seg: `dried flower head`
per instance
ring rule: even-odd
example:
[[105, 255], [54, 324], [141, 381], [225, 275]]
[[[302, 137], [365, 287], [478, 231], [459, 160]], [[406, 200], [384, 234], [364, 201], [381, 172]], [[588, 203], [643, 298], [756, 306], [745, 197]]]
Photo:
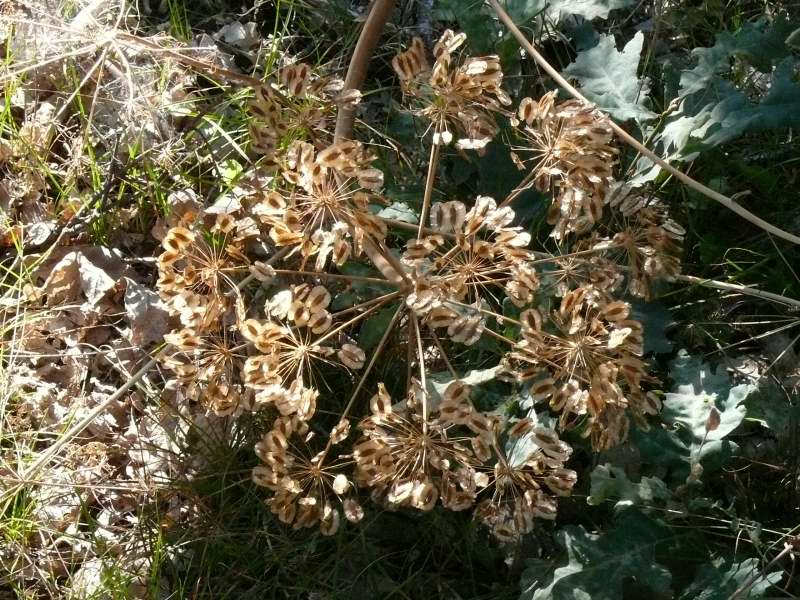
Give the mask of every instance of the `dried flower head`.
[[338, 346], [325, 343], [342, 328], [331, 329], [335, 318], [327, 310], [331, 300], [330, 293], [322, 286], [303, 284], [278, 293], [267, 303], [268, 320], [247, 319], [239, 324], [240, 332], [260, 353], [247, 358], [243, 366], [243, 377], [246, 387], [255, 390], [255, 405], [273, 405], [283, 416], [294, 415], [303, 420], [309, 420], [314, 414], [318, 395], [315, 370], [317, 363], [334, 365], [338, 364], [356, 370], [364, 367], [365, 353], [355, 344], [343, 343]]
[[265, 157], [260, 166], [274, 170], [278, 168], [290, 144], [297, 140], [309, 140], [316, 148], [323, 148], [332, 141], [332, 132], [336, 111], [343, 106], [353, 106], [361, 100], [358, 90], [343, 91], [344, 83], [341, 79], [318, 75], [311, 66], [305, 63], [296, 63], [281, 68], [274, 79], [255, 88], [255, 98], [248, 104], [252, 118], [249, 124], [251, 139], [251, 150]]
[[322, 535], [334, 535], [338, 529], [341, 521], [340, 506], [347, 521], [358, 522], [363, 516], [363, 510], [352, 494], [353, 484], [343, 470], [348, 464], [346, 457], [332, 457], [336, 450], [332, 447], [343, 440], [335, 428], [325, 448], [317, 452], [313, 447], [316, 438], [313, 433], [309, 433], [308, 424], [295, 417], [279, 417], [271, 428], [256, 445], [255, 452], [264, 464], [255, 467], [251, 476], [255, 483], [272, 491], [274, 495], [267, 501], [271, 510], [281, 522], [293, 525], [294, 529], [318, 526]]
[[572, 452], [571, 446], [560, 440], [555, 432], [535, 425], [531, 420], [526, 418], [515, 423], [508, 431], [503, 445], [498, 435], [492, 436], [491, 447], [495, 462], [478, 468], [475, 477], [479, 492], [475, 515], [484, 525], [488, 526], [495, 537], [504, 542], [516, 541], [523, 535], [531, 531], [536, 518], [550, 520], [555, 518], [557, 509], [556, 496], [568, 496], [577, 480], [577, 473], [564, 467]]
[[210, 215], [211, 224], [207, 226], [205, 218], [198, 218], [186, 226], [175, 226], [168, 231], [162, 242], [164, 250], [157, 260], [158, 274], [157, 288], [172, 314], [179, 316], [183, 325], [199, 330], [213, 326], [230, 306], [230, 294], [236, 290], [234, 275], [248, 271], [248, 260], [243, 251], [246, 238], [253, 234], [252, 229], [243, 230], [238, 222], [230, 214]]
[[400, 79], [404, 93], [415, 101], [415, 112], [429, 120], [434, 131], [433, 143], [448, 145], [457, 136], [456, 147], [467, 149], [482, 149], [497, 134], [497, 126], [492, 113], [504, 112], [502, 107], [510, 104], [511, 100], [501, 87], [503, 76], [498, 56], [469, 57], [463, 60], [458, 66], [454, 65], [454, 54], [466, 39], [466, 34], [446, 30], [435, 46], [433, 67], [429, 67], [424, 44], [420, 38], [415, 37], [409, 49], [395, 56], [392, 62], [395, 71]]
[[534, 185], [541, 191], [554, 191], [554, 198], [548, 216], [548, 223], [555, 225], [551, 235], [560, 240], [570, 233], [585, 233], [601, 216], [605, 197], [611, 178], [617, 150], [611, 146], [613, 134], [605, 116], [598, 111], [575, 100], [570, 100], [556, 104], [556, 92], [550, 92], [537, 101], [527, 97], [521, 101], [518, 112], [519, 118], [514, 120], [525, 142], [517, 151], [532, 154], [530, 158], [513, 155], [520, 168], [529, 170]]
[[658, 198], [648, 195], [625, 184], [614, 183], [605, 201], [612, 210], [612, 218], [616, 217], [609, 226], [613, 235], [609, 241], [595, 243], [595, 249], [612, 248], [609, 257], [616, 259], [628, 269], [628, 291], [633, 295], [651, 299], [654, 281], [673, 281], [680, 272], [680, 260], [685, 230], [670, 217], [668, 209]]
[[548, 328], [537, 308], [522, 312], [522, 339], [510, 355], [512, 372], [523, 381], [533, 380], [530, 392], [536, 401], [548, 400], [552, 410], [560, 413], [559, 426], [563, 428], [575, 426], [583, 420], [587, 421], [586, 434], [591, 436], [594, 448], [607, 448], [625, 440], [629, 425], [628, 413], [644, 425], [644, 415], [656, 413], [660, 407], [653, 397], [642, 390], [642, 383], [652, 379], [647, 375], [645, 365], [641, 358], [643, 340], [641, 323], [629, 318], [630, 307], [627, 303], [609, 300], [605, 295], [590, 287], [582, 287], [563, 296], [559, 309], [551, 312]]
[[190, 327], [171, 332], [163, 338], [170, 345], [167, 351], [160, 356], [167, 368], [174, 373], [184, 396], [190, 399], [198, 401], [210, 411], [219, 416], [237, 414], [250, 404], [252, 393], [245, 389], [239, 375], [245, 358], [245, 345], [232, 326], [222, 326], [215, 330], [199, 331]]
[[498, 208], [494, 200], [488, 197], [478, 197], [470, 211], [458, 201], [434, 204], [431, 211], [431, 225], [438, 233], [407, 241], [403, 261], [414, 268], [410, 275], [415, 289], [406, 297], [407, 305], [429, 325], [435, 328], [447, 328], [448, 334], [453, 341], [470, 345], [478, 340], [484, 327], [484, 317], [480, 309], [484, 301], [506, 295], [520, 308], [531, 302], [539, 283], [536, 271], [529, 263], [530, 253], [527, 249], [531, 236], [519, 228], [510, 226], [515, 214], [509, 207]]
[[[404, 407], [394, 408], [390, 397], [382, 383], [370, 402], [371, 414], [359, 424], [363, 437], [354, 445], [354, 458], [357, 466], [356, 479], [360, 485], [373, 489], [392, 506], [408, 506], [424, 511], [431, 510], [442, 496], [446, 482], [462, 470], [470, 470], [475, 459], [469, 447], [470, 439], [463, 435], [453, 435], [451, 420], [432, 419], [425, 414], [421, 387], [415, 382]], [[471, 418], [472, 427], [484, 430], [487, 426], [486, 420], [475, 414]]]
[[331, 257], [337, 265], [342, 265], [347, 259], [360, 253], [365, 235], [381, 240], [386, 234], [386, 226], [369, 212], [368, 207], [372, 192], [383, 186], [383, 173], [369, 166], [374, 159], [359, 142], [344, 141], [330, 146], [318, 153], [310, 143], [301, 142], [294, 144], [287, 155], [287, 162], [281, 176], [288, 186], [283, 192], [263, 190], [255, 190], [251, 210], [255, 217], [270, 228], [269, 236], [278, 247], [291, 247], [302, 256], [303, 263], [314, 256], [314, 268], [321, 272]]

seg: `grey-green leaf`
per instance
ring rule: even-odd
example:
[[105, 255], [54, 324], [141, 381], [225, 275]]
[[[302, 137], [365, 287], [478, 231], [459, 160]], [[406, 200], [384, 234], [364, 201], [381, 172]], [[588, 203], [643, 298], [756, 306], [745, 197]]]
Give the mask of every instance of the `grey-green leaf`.
[[[706, 473], [720, 468], [737, 446], [726, 438], [744, 419], [746, 412], [745, 400], [756, 388], [755, 384], [746, 383], [732, 386], [730, 379], [724, 369], [714, 370], [697, 357], [691, 356], [682, 350], [671, 364], [670, 376], [675, 382], [674, 390], [666, 394], [661, 415], [664, 425], [646, 432], [634, 431], [632, 437], [645, 462], [673, 468], [677, 478], [682, 480], [687, 474], [691, 465], [700, 462]], [[707, 431], [706, 426], [713, 406], [719, 413], [719, 423], [715, 430]]]
[[[744, 560], [738, 563], [717, 558], [712, 564], [702, 566], [695, 576], [694, 580], [679, 598], [679, 600], [728, 600], [745, 581], [760, 570], [759, 561], [755, 558]], [[780, 580], [782, 575], [781, 571], [777, 570], [758, 579], [746, 594], [737, 597], [741, 600], [763, 598], [769, 588]]]
[[553, 570], [551, 564], [542, 560], [528, 561], [526, 570], [523, 574], [521, 600], [618, 600], [623, 597], [623, 585], [626, 580], [633, 578], [657, 592], [665, 593], [670, 589], [671, 573], [656, 561], [656, 547], [673, 537], [669, 530], [657, 522], [634, 510], [628, 510], [620, 514], [611, 530], [602, 534], [589, 534], [580, 526], [566, 526], [559, 533], [559, 540], [566, 550], [566, 561]]
[[590, 476], [591, 481], [590, 494], [587, 499], [587, 503], [594, 506], [609, 501], [616, 501], [614, 505], [615, 510], [620, 510], [634, 505], [647, 507], [655, 505], [658, 501], [670, 499], [670, 493], [665, 483], [657, 477], [642, 477], [639, 482], [632, 482], [627, 476], [623, 469], [608, 463], [603, 465], [598, 465], [592, 472]]
[[650, 89], [649, 78], [638, 78], [637, 73], [644, 37], [639, 31], [626, 45], [621, 52], [617, 50], [613, 35], [602, 35], [597, 45], [589, 50], [579, 53], [576, 60], [565, 69], [564, 74], [577, 80], [580, 84], [582, 93], [590, 100], [617, 119], [623, 121], [633, 119], [639, 122], [654, 118], [655, 114], [644, 105]]

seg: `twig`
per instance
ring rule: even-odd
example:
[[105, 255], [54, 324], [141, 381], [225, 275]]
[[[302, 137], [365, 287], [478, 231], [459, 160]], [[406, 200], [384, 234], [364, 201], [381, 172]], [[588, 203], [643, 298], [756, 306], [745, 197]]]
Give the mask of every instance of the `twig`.
[[798, 541], [796, 537], [795, 539], [784, 544], [784, 549], [759, 571], [751, 576], [737, 589], [731, 595], [728, 600], [736, 600], [744, 596], [757, 581], [769, 573], [770, 568], [785, 556], [792, 553]]
[[423, 201], [417, 235], [418, 240], [422, 236], [429, 214], [433, 187], [436, 175], [436, 171], [439, 155], [439, 144], [434, 141], [432, 145], [429, 159], [428, 170], [426, 178]]
[[[387, 20], [395, 4], [395, 0], [375, 0], [362, 29], [349, 65], [344, 84], [343, 92], [350, 90], [360, 90], [365, 80], [369, 61]], [[355, 109], [349, 106], [340, 108], [338, 113], [333, 143], [352, 138], [355, 115]]]
[[789, 306], [800, 308], [800, 300], [798, 300], [777, 294], [742, 285], [729, 283], [706, 279], [688, 275], [678, 275], [677, 280], [685, 282], [726, 291], [732, 291], [751, 296], [783, 304]]
[[[686, 185], [709, 198], [716, 201], [758, 227], [784, 240], [800, 245], [800, 237], [785, 231], [763, 220], [747, 210], [728, 197], [707, 187], [674, 167], [652, 151], [648, 149], [621, 127], [609, 118], [609, 124], [616, 134], [629, 145], [674, 176]], [[500, 19], [516, 38], [529, 55], [539, 64], [548, 75], [575, 98], [591, 106], [595, 106], [561, 75], [536, 49], [519, 29], [497, 0], [487, 0]]]

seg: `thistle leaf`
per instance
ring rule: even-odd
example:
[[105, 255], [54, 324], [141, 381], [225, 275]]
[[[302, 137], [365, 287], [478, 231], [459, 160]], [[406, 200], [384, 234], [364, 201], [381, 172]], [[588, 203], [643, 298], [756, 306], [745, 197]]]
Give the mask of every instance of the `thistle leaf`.
[[618, 511], [634, 505], [641, 506], [651, 506], [659, 500], [668, 500], [671, 495], [665, 483], [656, 477], [642, 477], [639, 482], [631, 482], [623, 469], [608, 463], [603, 465], [599, 465], [590, 473], [591, 481], [590, 496], [586, 499], [589, 505], [595, 506], [607, 501], [615, 500], [614, 509]]
[[649, 78], [638, 78], [637, 73], [644, 37], [639, 31], [626, 45], [621, 52], [617, 50], [613, 35], [602, 35], [597, 45], [589, 50], [579, 53], [576, 60], [565, 69], [564, 75], [578, 80], [583, 94], [601, 109], [621, 121], [633, 119], [640, 122], [656, 117], [644, 104], [650, 89]]
[[[683, 350], [671, 364], [670, 376], [675, 382], [674, 390], [666, 395], [663, 405], [662, 418], [667, 428], [654, 429], [646, 434], [635, 432], [634, 438], [645, 460], [654, 464], [676, 467], [679, 472], [685, 474], [691, 464], [702, 463], [706, 472], [719, 466], [726, 456], [736, 449], [736, 445], [725, 438], [744, 420], [746, 412], [744, 401], [757, 387], [752, 384], [740, 384], [733, 387], [728, 376], [723, 370], [714, 371], [698, 357], [691, 356]], [[719, 422], [715, 428], [706, 428], [713, 410], [717, 410]]]
[[[752, 575], [756, 574], [760, 569], [759, 561], [753, 558], [737, 562], [718, 559], [708, 565], [704, 565], [695, 576], [694, 580], [679, 598], [679, 600], [727, 600]], [[770, 587], [774, 585], [781, 579], [782, 573], [778, 570], [759, 578], [747, 592], [739, 598], [745, 599], [762, 598]]]
[[639, 582], [658, 592], [668, 593], [672, 575], [666, 568], [656, 562], [655, 550], [657, 546], [673, 537], [667, 528], [637, 511], [629, 510], [621, 514], [612, 530], [602, 534], [588, 534], [582, 526], [566, 526], [559, 534], [559, 540], [567, 552], [566, 562], [552, 571], [550, 562], [536, 559], [528, 561], [528, 567], [523, 574], [521, 600], [617, 600], [623, 597], [623, 583], [633, 577]]

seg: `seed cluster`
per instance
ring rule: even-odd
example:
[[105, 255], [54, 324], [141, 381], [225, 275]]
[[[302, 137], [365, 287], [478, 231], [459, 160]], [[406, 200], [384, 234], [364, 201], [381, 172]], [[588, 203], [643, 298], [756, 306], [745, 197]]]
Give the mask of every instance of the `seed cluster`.
[[[392, 61], [411, 112], [429, 122], [431, 148], [482, 151], [498, 134], [500, 117], [510, 120], [514, 161], [526, 173], [518, 189], [504, 200], [483, 196], [432, 202], [428, 191], [420, 206], [424, 222], [409, 230], [379, 216], [385, 174], [375, 167], [376, 156], [360, 141], [332, 142], [330, 117], [336, 108], [357, 98], [301, 63], [282, 68], [274, 81], [257, 88], [252, 105], [252, 151], [264, 157], [240, 179], [235, 206], [184, 211], [172, 218], [159, 259], [159, 290], [176, 322], [162, 362], [183, 394], [219, 416], [267, 410], [275, 421], [255, 447], [260, 462], [252, 481], [270, 491], [269, 508], [284, 523], [333, 535], [344, 521], [360, 522], [364, 495], [386, 508], [474, 510], [474, 516], [502, 541], [514, 541], [532, 530], [537, 519], [554, 519], [558, 497], [570, 494], [577, 474], [566, 466], [573, 450], [561, 437], [574, 432], [587, 438], [596, 451], [624, 442], [632, 423], [641, 428], [661, 408], [643, 353], [643, 331], [624, 296], [650, 297], [659, 281], [673, 279], [678, 271], [683, 232], [657, 200], [614, 180], [616, 150], [606, 116], [575, 101], [558, 102], [555, 93], [521, 101], [515, 114], [505, 110], [513, 101], [501, 88], [503, 74], [498, 56], [461, 57], [465, 35], [446, 31], [434, 48], [432, 65], [419, 37]], [[540, 414], [511, 403], [487, 407], [474, 400], [478, 384], [469, 381], [469, 356], [479, 356], [502, 385], [542, 406]], [[528, 186], [553, 196], [547, 218], [553, 240], [540, 242], [522, 225], [510, 204]], [[425, 189], [433, 189], [440, 153], [432, 152]], [[367, 325], [378, 322], [377, 336]]]

